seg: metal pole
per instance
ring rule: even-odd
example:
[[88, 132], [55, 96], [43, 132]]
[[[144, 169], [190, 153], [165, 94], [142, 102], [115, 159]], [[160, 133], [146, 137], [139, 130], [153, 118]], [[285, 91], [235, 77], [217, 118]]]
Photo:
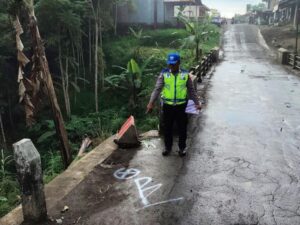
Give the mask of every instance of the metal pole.
[[295, 48], [294, 60], [294, 64], [293, 68], [295, 69], [297, 65], [297, 61], [298, 45], [298, 39], [299, 23], [299, 18], [298, 20], [299, 15], [298, 14], [299, 0], [297, 0], [296, 3], [295, 14], [296, 14], [295, 18], [296, 16], [296, 33]]
[[296, 10], [295, 14], [296, 12], [296, 36], [295, 51], [296, 55], [298, 51], [298, 38], [299, 24], [299, 20], [298, 16], [299, 17], [298, 13], [299, 9], [298, 11], [299, 5], [299, 0], [297, 0]]

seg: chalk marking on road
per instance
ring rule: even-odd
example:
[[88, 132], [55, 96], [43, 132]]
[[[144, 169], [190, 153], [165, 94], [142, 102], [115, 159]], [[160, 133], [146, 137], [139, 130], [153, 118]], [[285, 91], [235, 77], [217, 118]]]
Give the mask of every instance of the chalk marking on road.
[[168, 203], [173, 202], [184, 200], [184, 198], [182, 197], [174, 199], [172, 199], [168, 200], [155, 203], [146, 205], [142, 208], [135, 210], [138, 211], [139, 211], [150, 207], [159, 205]]
[[[137, 186], [140, 197], [142, 199], [142, 203], [145, 205], [149, 205], [150, 204], [147, 198], [148, 197], [156, 191], [163, 185], [161, 184], [159, 184], [144, 188], [152, 181], [152, 178], [148, 177], [141, 177], [143, 178], [139, 178], [135, 179], [136, 186]], [[145, 195], [145, 191], [146, 193], [147, 191], [151, 191], [149, 192]]]
[[[153, 178], [149, 177], [142, 177], [134, 180], [136, 185], [137, 186], [140, 197], [144, 206], [144, 207], [137, 210], [135, 211], [139, 211], [146, 208], [163, 204], [184, 200], [184, 198], [182, 197], [174, 199], [170, 199], [168, 200], [155, 203], [150, 203], [147, 198], [155, 192], [160, 189], [162, 185], [161, 183], [147, 187], [147, 185], [151, 183]], [[114, 177], [121, 180], [128, 180], [139, 175], [140, 174], [140, 170], [133, 168], [128, 169], [124, 168], [120, 168], [113, 173]]]
[[140, 174], [140, 170], [133, 168], [128, 169], [124, 168], [121, 168], [114, 172], [114, 174], [113, 174], [115, 178], [122, 180], [127, 180], [135, 177]]
[[246, 41], [246, 36], [244, 32], [240, 32], [240, 37], [241, 45], [244, 50], [247, 50]]

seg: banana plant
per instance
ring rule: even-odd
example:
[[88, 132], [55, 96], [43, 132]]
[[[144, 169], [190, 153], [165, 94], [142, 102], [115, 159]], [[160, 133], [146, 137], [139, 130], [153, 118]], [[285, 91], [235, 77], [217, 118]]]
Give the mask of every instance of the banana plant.
[[[147, 39], [151, 38], [151, 36], [143, 35], [143, 30], [142, 28], [138, 30], [137, 31], [130, 27], [129, 28], [129, 29], [134, 38], [140, 42], [143, 39]], [[134, 53], [134, 58], [139, 58], [140, 54], [141, 46], [140, 44], [135, 48]]]
[[130, 106], [134, 109], [138, 106], [139, 95], [143, 88], [143, 77], [148, 75], [147, 74], [147, 67], [152, 60], [154, 56], [150, 56], [141, 66], [133, 59], [131, 59], [127, 64], [127, 68], [122, 67], [118, 66], [114, 66], [122, 70], [121, 74], [115, 75], [111, 75], [106, 77], [105, 80], [109, 85], [111, 87], [121, 90], [126, 91], [129, 95], [129, 100]]
[[198, 20], [192, 20], [182, 14], [181, 13], [178, 17], [181, 22], [185, 25], [187, 31], [190, 35], [186, 38], [183, 41], [182, 48], [188, 48], [195, 49], [196, 60], [197, 62], [200, 60], [201, 56], [200, 54], [201, 44], [202, 43], [206, 42], [209, 38], [209, 36], [217, 32], [216, 31], [212, 26], [210, 23], [208, 18], [205, 18], [200, 21]]

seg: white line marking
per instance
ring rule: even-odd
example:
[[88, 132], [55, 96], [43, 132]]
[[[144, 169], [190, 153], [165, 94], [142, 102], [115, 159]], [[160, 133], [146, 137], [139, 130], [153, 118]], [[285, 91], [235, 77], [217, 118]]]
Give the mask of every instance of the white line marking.
[[[140, 198], [142, 199], [142, 203], [145, 205], [149, 205], [150, 204], [147, 198], [148, 197], [156, 191], [163, 185], [161, 184], [159, 184], [144, 188], [146, 186], [150, 183], [151, 183], [152, 179], [153, 178], [147, 177], [141, 177], [143, 178], [139, 178], [135, 179], [135, 182], [139, 192]], [[151, 190], [149, 193], [145, 195], [144, 192]]]
[[138, 211], [139, 211], [150, 207], [159, 205], [168, 203], [173, 202], [184, 200], [184, 199], [182, 196], [181, 198], [173, 199], [168, 200], [155, 203], [146, 205], [142, 208], [135, 210]]

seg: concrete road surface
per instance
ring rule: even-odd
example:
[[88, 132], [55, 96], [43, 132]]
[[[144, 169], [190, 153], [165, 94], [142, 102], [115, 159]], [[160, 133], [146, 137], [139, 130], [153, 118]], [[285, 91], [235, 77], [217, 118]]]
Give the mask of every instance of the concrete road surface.
[[172, 155], [165, 158], [160, 155], [163, 148], [161, 138], [143, 142], [143, 148], [137, 151], [119, 150], [107, 163], [96, 168], [81, 185], [54, 209], [50, 213], [55, 218], [61, 217], [60, 211], [66, 203], [71, 209], [63, 215], [65, 224], [100, 225], [116, 224], [129, 225], [237, 225], [300, 225], [300, 187], [299, 183], [300, 167], [300, 99], [299, 78], [273, 62], [268, 49], [257, 28], [250, 25], [234, 25], [229, 27], [224, 36], [224, 61], [217, 67], [207, 92], [207, 103], [201, 116], [192, 120], [190, 146], [187, 157], [183, 159], [178, 157], [175, 146]]

